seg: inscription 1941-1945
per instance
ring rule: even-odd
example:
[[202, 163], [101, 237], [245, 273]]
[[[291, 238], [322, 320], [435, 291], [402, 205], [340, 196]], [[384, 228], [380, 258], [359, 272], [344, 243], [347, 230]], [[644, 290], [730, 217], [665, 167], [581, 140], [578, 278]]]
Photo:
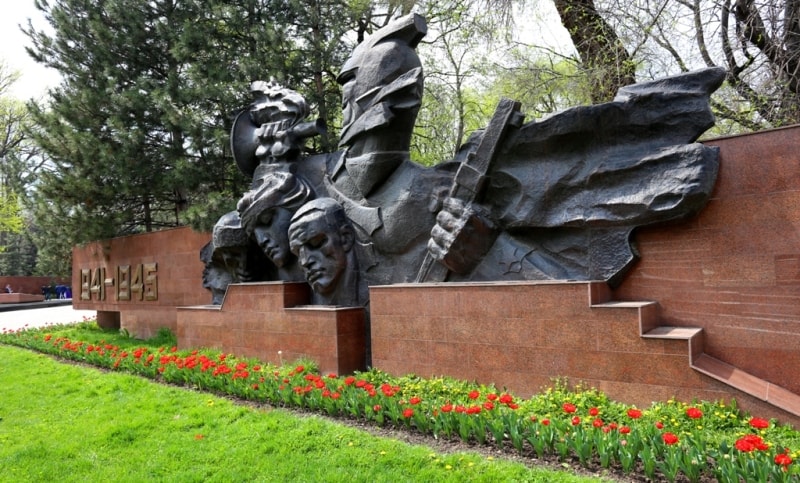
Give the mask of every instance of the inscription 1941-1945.
[[113, 292], [115, 301], [153, 301], [158, 300], [157, 263], [142, 263], [134, 266], [128, 265], [118, 265], [110, 274], [104, 266], [92, 269], [81, 269], [80, 290], [80, 300], [85, 301], [95, 300], [100, 301], [107, 301], [108, 291]]

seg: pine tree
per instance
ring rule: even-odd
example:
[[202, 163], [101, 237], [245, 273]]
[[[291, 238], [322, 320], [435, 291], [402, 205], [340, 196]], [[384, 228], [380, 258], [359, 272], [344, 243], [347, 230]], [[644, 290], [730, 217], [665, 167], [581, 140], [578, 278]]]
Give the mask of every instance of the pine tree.
[[[25, 105], [7, 95], [8, 88], [17, 80], [18, 75], [10, 71], [6, 65], [0, 61], [0, 256], [11, 243], [11, 237], [20, 233], [23, 227], [23, 222], [18, 195], [20, 187], [20, 152], [23, 148], [26, 140], [22, 127], [26, 119]], [[0, 273], [11, 273], [7, 270], [0, 270]]]
[[[355, 22], [344, 1], [290, 2], [275, 0], [149, 0], [56, 0], [52, 2], [35, 1], [52, 27], [52, 34], [28, 26], [26, 32], [34, 42], [29, 52], [36, 60], [61, 72], [64, 82], [50, 93], [49, 106], [30, 106], [38, 128], [34, 137], [50, 159], [52, 168], [41, 174], [32, 208], [42, 231], [75, 243], [190, 223], [197, 228], [209, 229], [220, 215], [235, 208], [235, 201], [248, 186], [229, 154], [229, 131], [236, 113], [250, 103], [249, 85], [254, 80], [273, 78], [303, 93], [321, 117], [329, 119], [340, 103], [340, 94], [333, 75], [349, 49], [341, 44], [341, 36]], [[322, 142], [318, 149], [333, 144]]]
[[[180, 224], [180, 211], [189, 200], [187, 194], [202, 184], [222, 177], [219, 159], [222, 150], [215, 146], [207, 148], [199, 121], [217, 113], [197, 112], [198, 108], [183, 87], [190, 83], [186, 67], [173, 53], [180, 45], [182, 26], [192, 18], [191, 2], [179, 9], [175, 1], [156, 1], [114, 0], [102, 2], [63, 0], [49, 8], [38, 2], [55, 31], [54, 36], [28, 30], [35, 43], [32, 54], [36, 60], [57, 68], [62, 74], [64, 83], [52, 92], [50, 105], [46, 109], [33, 106], [33, 115], [40, 128], [33, 135], [51, 159], [54, 168], [42, 175], [38, 189], [37, 217], [62, 211], [63, 233], [76, 242]], [[54, 210], [53, 201], [62, 206]]]

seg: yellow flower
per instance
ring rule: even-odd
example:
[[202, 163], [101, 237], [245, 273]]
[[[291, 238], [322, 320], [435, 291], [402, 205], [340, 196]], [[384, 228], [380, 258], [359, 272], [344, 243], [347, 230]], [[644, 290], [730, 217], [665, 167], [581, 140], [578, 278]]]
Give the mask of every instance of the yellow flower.
[[452, 466], [448, 464], [444, 467], [448, 470], [451, 470], [452, 468]]

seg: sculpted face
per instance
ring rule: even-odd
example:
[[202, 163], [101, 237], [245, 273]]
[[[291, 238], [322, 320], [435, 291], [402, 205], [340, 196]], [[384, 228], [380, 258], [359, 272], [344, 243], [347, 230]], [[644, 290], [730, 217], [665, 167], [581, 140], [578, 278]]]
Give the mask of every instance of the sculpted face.
[[251, 281], [253, 277], [247, 267], [247, 248], [242, 246], [233, 246], [219, 249], [219, 255], [221, 256], [223, 264], [231, 275], [239, 282], [246, 282]]
[[204, 272], [203, 287], [211, 291], [212, 295], [212, 305], [221, 305], [223, 301], [226, 290], [229, 284], [234, 283], [233, 279], [230, 273], [221, 267], [215, 266], [208, 266]]
[[356, 82], [356, 69], [341, 74], [337, 80], [342, 84], [342, 118], [343, 129], [348, 129], [353, 123], [356, 118], [362, 114], [356, 102], [357, 97], [356, 92], [357, 87]]
[[315, 212], [295, 221], [292, 225], [290, 235], [290, 241], [292, 252], [296, 254], [299, 262], [303, 268], [308, 282], [314, 291], [321, 294], [328, 294], [335, 290], [340, 278], [347, 268], [347, 252], [352, 245], [348, 237], [342, 237], [338, 228], [329, 225], [323, 212]]
[[263, 177], [254, 189], [247, 192], [239, 201], [237, 207], [246, 236], [255, 241], [262, 253], [282, 272], [281, 277], [291, 277], [295, 280], [302, 276], [289, 247], [288, 230], [293, 213], [308, 200], [314, 198], [314, 192], [305, 180], [279, 168], [277, 169], [268, 169], [261, 173]]
[[225, 214], [219, 219], [214, 228], [212, 234], [213, 250], [212, 263], [224, 268], [234, 278], [234, 282], [243, 282], [252, 281], [253, 275], [248, 267], [248, 248], [250, 243], [244, 230], [241, 225], [241, 221], [237, 212], [233, 211]]
[[253, 229], [253, 235], [257, 243], [266, 256], [278, 267], [283, 267], [295, 257], [290, 250], [288, 236], [288, 230], [291, 218], [293, 213], [288, 209], [281, 207], [276, 207], [264, 211], [259, 215]]

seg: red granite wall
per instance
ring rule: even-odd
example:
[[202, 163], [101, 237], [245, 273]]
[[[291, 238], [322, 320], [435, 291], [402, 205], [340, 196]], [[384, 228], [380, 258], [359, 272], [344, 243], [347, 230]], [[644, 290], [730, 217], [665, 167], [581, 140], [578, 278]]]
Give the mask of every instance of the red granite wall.
[[365, 321], [363, 308], [308, 306], [310, 295], [308, 285], [303, 283], [262, 282], [260, 283], [234, 284], [229, 286], [222, 306], [181, 307], [177, 313], [177, 335], [179, 348], [212, 347], [241, 356], [252, 357], [275, 364], [290, 363], [302, 357], [309, 357], [317, 362], [322, 373], [346, 374], [365, 369]]
[[756, 376], [800, 394], [800, 125], [788, 128], [709, 141], [705, 144], [720, 146], [721, 164], [719, 178], [709, 204], [698, 216], [688, 222], [657, 228], [640, 229], [635, 237], [642, 258], [613, 296], [621, 300], [654, 300], [659, 303], [663, 323], [667, 325], [701, 327], [705, 333], [705, 352]]
[[40, 302], [45, 300], [45, 297], [41, 295], [36, 295], [20, 293], [4, 293], [0, 292], [0, 304], [12, 304], [23, 303]]
[[71, 281], [69, 278], [44, 276], [40, 277], [32, 276], [0, 276], [0, 291], [4, 290], [7, 284], [10, 284], [14, 292], [18, 293], [38, 295], [42, 295], [41, 286], [50, 286], [52, 282], [57, 285], [70, 285]]
[[511, 282], [501, 283], [404, 284], [371, 288], [372, 361], [375, 367], [395, 375], [413, 373], [423, 377], [444, 375], [504, 387], [525, 398], [552, 385], [554, 378], [566, 377], [572, 382], [582, 382], [602, 390], [613, 399], [644, 407], [673, 397], [686, 401], [700, 399], [713, 401], [735, 397], [740, 407], [763, 417], [775, 417], [787, 422], [800, 423], [800, 417], [781, 410], [690, 368], [690, 346], [696, 352], [701, 349], [702, 338], [693, 347], [688, 340], [641, 338], [640, 325], [648, 327], [659, 318], [659, 306], [655, 302], [604, 304], [611, 295], [604, 283], [568, 282]]
[[177, 330], [176, 307], [209, 303], [211, 298], [210, 292], [202, 287], [203, 264], [199, 257], [200, 250], [210, 239], [210, 234], [194, 232], [188, 226], [155, 232], [93, 242], [86, 245], [73, 248], [73, 273], [72, 280], [74, 309], [95, 310], [106, 325], [113, 325], [116, 319], [120, 326], [138, 337], [147, 338], [155, 334], [163, 326], [173, 331]]

